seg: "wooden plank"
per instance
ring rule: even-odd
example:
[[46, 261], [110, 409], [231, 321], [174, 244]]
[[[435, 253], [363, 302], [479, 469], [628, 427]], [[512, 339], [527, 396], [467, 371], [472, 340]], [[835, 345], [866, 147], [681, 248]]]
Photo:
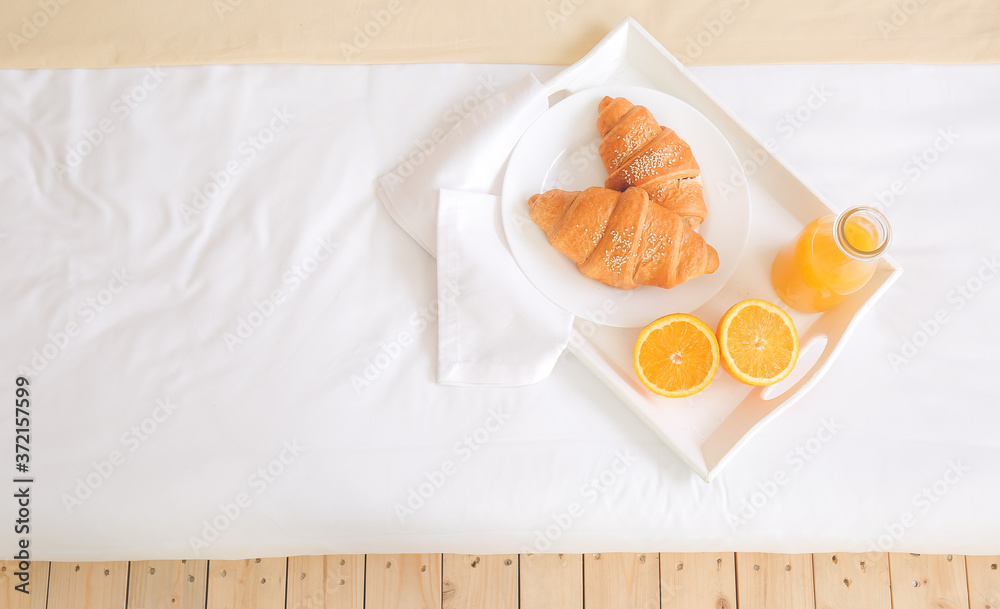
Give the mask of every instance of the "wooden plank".
[[971, 609], [1000, 609], [1000, 556], [966, 556], [966, 566], [970, 605]]
[[161, 560], [159, 561], [133, 561], [130, 566], [128, 593], [128, 608], [133, 609], [204, 609], [207, 596], [208, 560], [177, 560], [171, 561]]
[[295, 556], [289, 558], [288, 571], [288, 594], [286, 605], [287, 609], [363, 609], [364, 603], [365, 581], [364, 575], [365, 565], [365, 555], [328, 555], [326, 556]]
[[520, 554], [519, 559], [519, 587], [520, 609], [583, 609], [583, 556], [579, 554]]
[[966, 575], [964, 556], [892, 553], [889, 555], [893, 606], [897, 608], [910, 609], [967, 609], [969, 605], [968, 586]]
[[125, 608], [129, 566], [127, 561], [113, 562], [52, 562], [50, 570], [47, 608], [52, 609], [112, 609]]
[[888, 554], [880, 551], [861, 554], [839, 553], [813, 554], [816, 603], [817, 609], [892, 609]]
[[18, 575], [20, 567], [18, 561], [0, 561], [0, 607], [11, 609], [45, 609], [46, 605], [50, 564], [46, 561], [32, 561], [25, 572], [27, 576], [27, 585], [23, 588], [27, 593], [17, 590], [16, 586], [24, 584], [22, 576]]
[[590, 553], [584, 555], [584, 596], [587, 609], [599, 609], [642, 608], [659, 607], [660, 600], [659, 581], [659, 553]]
[[488, 555], [467, 555], [445, 554], [443, 558], [442, 571], [442, 609], [518, 609], [518, 554]]
[[740, 609], [811, 609], [815, 607], [812, 556], [808, 554], [786, 554], [736, 553], [737, 573], [737, 591]]
[[724, 553], [660, 553], [660, 606], [664, 608], [679, 608], [710, 607], [714, 609], [736, 609], [736, 584], [735, 555], [731, 552]]
[[365, 609], [441, 609], [442, 596], [441, 592], [442, 554], [370, 554], [366, 556], [365, 577]]
[[285, 579], [287, 563], [287, 558], [258, 558], [239, 560], [210, 560], [209, 567], [207, 609], [285, 609]]

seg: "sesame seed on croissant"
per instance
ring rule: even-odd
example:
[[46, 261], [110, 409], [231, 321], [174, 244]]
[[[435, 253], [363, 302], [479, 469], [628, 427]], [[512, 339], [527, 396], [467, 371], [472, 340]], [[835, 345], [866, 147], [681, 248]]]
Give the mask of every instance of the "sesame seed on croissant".
[[531, 196], [528, 202], [530, 217], [544, 230], [551, 245], [574, 261], [582, 274], [616, 288], [629, 289], [642, 285], [670, 288], [697, 276], [715, 271], [719, 264], [718, 254], [680, 215], [651, 202], [646, 191], [640, 188], [629, 188], [622, 192], [600, 187], [594, 187], [581, 191], [552, 190]]
[[642, 187], [653, 202], [682, 215], [693, 228], [697, 228], [707, 217], [707, 208], [704, 201], [699, 167], [688, 144], [671, 129], [659, 125], [648, 109], [642, 106], [636, 106], [624, 98], [605, 97], [599, 104], [597, 127], [602, 138], [599, 153], [609, 174], [604, 187], [622, 191], [630, 187]]

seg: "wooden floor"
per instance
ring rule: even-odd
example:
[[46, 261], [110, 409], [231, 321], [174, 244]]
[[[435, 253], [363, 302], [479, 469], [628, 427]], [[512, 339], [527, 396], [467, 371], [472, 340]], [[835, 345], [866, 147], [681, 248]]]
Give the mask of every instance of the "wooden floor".
[[86, 563], [36, 562], [29, 567], [30, 595], [15, 591], [17, 563], [0, 561], [0, 608], [119, 608], [152, 609], [229, 608], [306, 609], [339, 608], [535, 609], [581, 608], [830, 609], [1000, 609], [1000, 556], [918, 555], [896, 553], [785, 555], [748, 553], [690, 554], [647, 553], [643, 554], [377, 555], [343, 555], [215, 561], [195, 560]]

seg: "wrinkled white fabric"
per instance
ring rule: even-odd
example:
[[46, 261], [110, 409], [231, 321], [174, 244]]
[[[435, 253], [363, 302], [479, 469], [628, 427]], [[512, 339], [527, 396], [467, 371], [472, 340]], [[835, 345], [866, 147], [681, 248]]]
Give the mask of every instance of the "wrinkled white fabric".
[[432, 124], [427, 127], [431, 136], [415, 140], [415, 147], [397, 167], [379, 178], [378, 195], [393, 218], [419, 243], [433, 255], [435, 243], [436, 210], [439, 190], [443, 188], [467, 191], [499, 194], [506, 162], [514, 146], [526, 128], [548, 108], [547, 93], [533, 74], [529, 74], [510, 87], [494, 94], [497, 85], [490, 79], [478, 79], [473, 95], [467, 97], [445, 114], [446, 121], [458, 120], [449, 130]]
[[440, 194], [437, 238], [439, 311], [438, 382], [447, 385], [515, 386], [536, 383], [548, 376], [568, 342], [574, 317], [547, 299], [523, 275], [507, 248], [500, 219], [500, 202], [497, 196], [441, 189]]
[[839, 358], [817, 387], [753, 438], [712, 484], [703, 483], [573, 356], [563, 355], [547, 380], [525, 387], [450, 387], [437, 384], [436, 262], [393, 221], [372, 193], [375, 179], [398, 165], [435, 131], [454, 125], [490, 86], [500, 91], [532, 72], [544, 82], [558, 67], [442, 64], [393, 66], [262, 66], [0, 72], [0, 395], [0, 437], [6, 447], [0, 506], [0, 547], [15, 548], [14, 378], [31, 368], [31, 546], [34, 560], [87, 560], [272, 556], [341, 552], [692, 551], [733, 550], [784, 552], [863, 551], [874, 546], [901, 552], [997, 553], [1000, 453], [997, 366], [1000, 243], [996, 240], [1000, 78], [999, 66], [781, 66], [696, 68], [695, 73], [735, 115], [838, 207], [882, 199], [894, 231], [893, 256], [906, 271], [862, 321]]
[[[547, 377], [567, 344], [573, 317], [542, 296], [525, 278], [507, 250], [499, 221], [497, 200], [507, 159], [524, 130], [549, 107], [546, 91], [532, 73], [510, 87], [495, 93], [496, 84], [491, 77], [479, 78], [473, 96], [464, 100], [448, 117], [458, 122], [448, 129], [430, 124], [430, 137], [416, 140], [416, 149], [393, 170], [379, 178], [378, 195], [391, 217], [438, 260], [438, 297], [435, 304], [441, 320], [438, 327], [438, 382], [445, 385], [514, 386], [535, 383]], [[471, 209], [461, 207], [466, 200]]]

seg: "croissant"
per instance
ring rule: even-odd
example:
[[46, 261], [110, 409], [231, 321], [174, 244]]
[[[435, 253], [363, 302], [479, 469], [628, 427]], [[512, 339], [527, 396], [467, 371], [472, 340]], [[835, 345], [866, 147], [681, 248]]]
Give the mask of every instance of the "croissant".
[[599, 148], [599, 153], [609, 174], [604, 186], [620, 191], [633, 186], [643, 188], [652, 201], [683, 216], [693, 228], [697, 228], [705, 219], [707, 215], [700, 178], [700, 169], [687, 143], [672, 130], [659, 125], [647, 108], [635, 105], [624, 98], [605, 97], [600, 103], [597, 127], [602, 139]]
[[582, 191], [552, 190], [532, 196], [528, 202], [530, 218], [545, 231], [551, 245], [574, 261], [582, 274], [616, 288], [633, 289], [641, 284], [670, 288], [694, 277], [715, 271], [719, 264], [718, 254], [681, 216], [663, 207], [651, 203], [646, 192], [639, 188], [628, 188], [624, 193], [600, 187], [592, 187]]

